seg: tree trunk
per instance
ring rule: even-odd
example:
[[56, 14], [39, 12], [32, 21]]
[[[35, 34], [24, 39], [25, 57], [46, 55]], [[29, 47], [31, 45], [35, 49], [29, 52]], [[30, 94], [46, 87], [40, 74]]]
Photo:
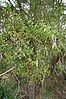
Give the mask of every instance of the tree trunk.
[[33, 83], [29, 85], [28, 86], [28, 87], [29, 99], [35, 99], [35, 84]]

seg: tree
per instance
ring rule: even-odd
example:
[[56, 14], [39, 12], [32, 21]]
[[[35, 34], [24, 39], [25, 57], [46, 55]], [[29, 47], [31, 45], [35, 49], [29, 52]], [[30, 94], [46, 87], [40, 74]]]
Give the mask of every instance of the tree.
[[[12, 68], [11, 70], [13, 74], [16, 79], [15, 79], [18, 84], [18, 88], [16, 88], [20, 90], [16, 92], [21, 97], [23, 92], [21, 90], [23, 83], [28, 85], [29, 97], [29, 99], [31, 99], [33, 96], [35, 99], [35, 94], [34, 96], [35, 90], [35, 86], [38, 85], [36, 84], [41, 85], [39, 90], [41, 91], [41, 88], [44, 86], [40, 84], [45, 81], [44, 80], [47, 74], [51, 76], [52, 76], [54, 72], [58, 72], [60, 74], [61, 71], [65, 70], [65, 61], [66, 54], [65, 49], [66, 49], [65, 44], [66, 41], [65, 36], [65, 31], [66, 31], [63, 27], [63, 23], [65, 20], [63, 13], [64, 7], [62, 0], [58, 1], [60, 0], [38, 0], [15, 0], [15, 7], [13, 4], [11, 1], [12, 0], [8, 0], [9, 2], [6, 7], [1, 7], [1, 19], [3, 23], [3, 30], [1, 34], [0, 35], [0, 65], [1, 70], [0, 73], [2, 73], [15, 66], [15, 70], [12, 71]], [[31, 98], [30, 94], [33, 95]], [[64, 67], [64, 68], [62, 68], [62, 64]], [[32, 91], [29, 90], [32, 89]], [[57, 71], [55, 70], [58, 69]], [[28, 9], [27, 7], [28, 5]], [[14, 95], [13, 96], [14, 98]]]

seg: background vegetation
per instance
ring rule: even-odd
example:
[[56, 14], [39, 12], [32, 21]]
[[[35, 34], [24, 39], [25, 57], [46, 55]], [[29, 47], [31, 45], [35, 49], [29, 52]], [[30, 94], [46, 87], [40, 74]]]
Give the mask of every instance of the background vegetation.
[[8, 2], [5, 2], [5, 6], [2, 5], [3, 0], [1, 0], [0, 11], [0, 99], [63, 99], [64, 97], [66, 98], [66, 73], [66, 28], [66, 14], [64, 14], [64, 12], [66, 5], [61, 1], [63, 0], [19, 0], [11, 1], [13, 0], [8, 0]]

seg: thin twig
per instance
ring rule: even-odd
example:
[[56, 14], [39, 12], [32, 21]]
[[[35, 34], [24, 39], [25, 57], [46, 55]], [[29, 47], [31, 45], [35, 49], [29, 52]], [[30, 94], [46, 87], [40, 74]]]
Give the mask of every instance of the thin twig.
[[20, 84], [20, 82], [13, 69], [12, 70], [13, 74], [17, 82]]
[[0, 73], [0, 77], [8, 73], [14, 69], [15, 67], [16, 66], [13, 67], [1, 74]]

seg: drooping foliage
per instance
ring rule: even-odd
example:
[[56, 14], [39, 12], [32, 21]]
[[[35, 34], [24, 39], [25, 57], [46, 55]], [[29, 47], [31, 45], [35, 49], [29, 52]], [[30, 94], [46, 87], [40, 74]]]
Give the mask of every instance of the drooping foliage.
[[[24, 84], [28, 84], [29, 85], [34, 83], [40, 85], [44, 80], [47, 74], [48, 75], [53, 76], [53, 73], [56, 73], [60, 75], [65, 74], [66, 66], [65, 68], [66, 62], [65, 64], [66, 58], [66, 36], [65, 31], [66, 33], [65, 24], [66, 19], [65, 17], [66, 15], [64, 15], [64, 5], [62, 2], [62, 0], [15, 0], [12, 4], [12, 1], [11, 0], [7, 0], [9, 1], [6, 5], [5, 7], [1, 6], [0, 5], [1, 9], [0, 15], [1, 20], [0, 29], [1, 27], [0, 39], [0, 72], [1, 74], [6, 71], [15, 66], [15, 70], [10, 71], [10, 75], [8, 79], [8, 81], [6, 80], [6, 76], [1, 77], [2, 80], [5, 79], [6, 83], [9, 85], [11, 84], [11, 85], [15, 86], [15, 93], [13, 94], [9, 93], [7, 96], [7, 92], [13, 89], [9, 86], [6, 88], [6, 85], [3, 80], [3, 82], [1, 82], [1, 86], [4, 86], [0, 88], [2, 90], [1, 94], [1, 98], [3, 93], [4, 95], [2, 96], [10, 99], [18, 96], [18, 98], [21, 97], [22, 93], [21, 88]], [[51, 96], [52, 94], [52, 92], [51, 92], [47, 95]], [[47, 92], [46, 93], [44, 96], [46, 96]], [[12, 81], [15, 81], [12, 83], [11, 81]], [[7, 89], [10, 87], [11, 89]], [[9, 90], [8, 91], [5, 91], [5, 90]], [[9, 80], [11, 77], [11, 80]], [[40, 86], [43, 87], [43, 85]], [[9, 96], [13, 95], [12, 96], [12, 97]], [[13, 76], [14, 74], [14, 78]], [[12, 85], [14, 84], [16, 85]], [[18, 88], [17, 86], [18, 84]], [[17, 88], [17, 92], [16, 90]], [[28, 94], [28, 92], [26, 93]], [[28, 95], [26, 96], [28, 97]], [[15, 80], [12, 80], [13, 79]], [[27, 89], [26, 90], [27, 92]]]

